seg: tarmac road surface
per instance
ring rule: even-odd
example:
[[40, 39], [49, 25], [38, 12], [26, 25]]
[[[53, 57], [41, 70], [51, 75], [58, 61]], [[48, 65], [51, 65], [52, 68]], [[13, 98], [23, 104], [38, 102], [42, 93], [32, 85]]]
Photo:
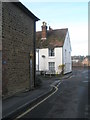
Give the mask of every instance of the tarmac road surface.
[[58, 85], [58, 90], [51, 96], [43, 102], [36, 106], [34, 109], [30, 110], [32, 108], [30, 108], [23, 113], [19, 116], [19, 114], [17, 118], [88, 118], [88, 74], [90, 71], [89, 71], [86, 69], [78, 69], [73, 71], [73, 75], [69, 78], [67, 79], [63, 79], [60, 85]]

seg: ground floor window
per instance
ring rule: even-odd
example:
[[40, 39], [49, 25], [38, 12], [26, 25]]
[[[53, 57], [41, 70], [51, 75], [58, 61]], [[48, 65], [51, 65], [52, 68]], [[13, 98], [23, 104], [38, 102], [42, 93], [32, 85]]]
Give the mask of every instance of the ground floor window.
[[55, 72], [55, 62], [51, 62], [47, 63], [49, 64], [49, 69], [51, 72]]

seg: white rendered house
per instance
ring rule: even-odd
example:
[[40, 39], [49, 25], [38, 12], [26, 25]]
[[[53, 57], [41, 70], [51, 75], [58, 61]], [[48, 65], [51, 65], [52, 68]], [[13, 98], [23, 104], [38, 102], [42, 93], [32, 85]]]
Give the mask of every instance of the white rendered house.
[[52, 30], [50, 27], [48, 31], [47, 28], [45, 21], [44, 23], [43, 21], [42, 31], [37, 32], [36, 35], [36, 44], [37, 48], [36, 53], [36, 70], [39, 71], [46, 71], [47, 75], [49, 73], [56, 74], [60, 74], [62, 71], [63, 70], [62, 67], [63, 65], [64, 70], [64, 74], [68, 73], [72, 71], [71, 54], [71, 46], [69, 34], [67, 27], [66, 29], [60, 29]]

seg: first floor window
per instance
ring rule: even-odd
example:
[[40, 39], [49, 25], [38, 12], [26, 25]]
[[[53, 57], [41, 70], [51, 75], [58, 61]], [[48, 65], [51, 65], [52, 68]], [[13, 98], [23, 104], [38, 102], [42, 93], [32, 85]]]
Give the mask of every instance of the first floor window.
[[53, 49], [49, 49], [49, 56], [52, 56], [50, 57], [55, 56], [54, 49], [53, 47]]
[[55, 62], [49, 62], [49, 70], [52, 72], [56, 71], [55, 70]]

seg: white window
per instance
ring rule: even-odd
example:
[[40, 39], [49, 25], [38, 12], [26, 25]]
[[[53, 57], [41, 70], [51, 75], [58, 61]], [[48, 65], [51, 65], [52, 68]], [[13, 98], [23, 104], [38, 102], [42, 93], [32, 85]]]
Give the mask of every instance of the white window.
[[55, 72], [55, 62], [49, 62], [49, 69], [51, 72]]
[[53, 49], [49, 49], [49, 56], [55, 56], [54, 47]]

